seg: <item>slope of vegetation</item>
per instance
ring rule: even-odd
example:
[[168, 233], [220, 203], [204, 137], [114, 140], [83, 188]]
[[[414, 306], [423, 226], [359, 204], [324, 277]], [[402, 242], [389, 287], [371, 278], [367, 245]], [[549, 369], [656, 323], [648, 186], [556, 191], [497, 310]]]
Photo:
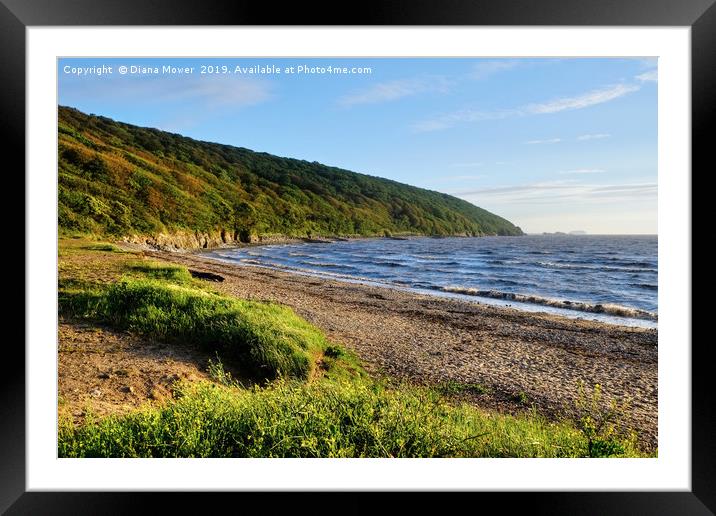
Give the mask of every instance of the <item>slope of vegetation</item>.
[[[305, 380], [312, 375], [319, 360], [325, 366], [329, 358], [322, 359], [326, 350], [330, 354], [332, 346], [321, 332], [299, 317], [289, 308], [275, 304], [244, 300], [217, 294], [207, 289], [202, 282], [194, 279], [185, 267], [146, 260], [139, 261], [127, 259], [120, 265], [125, 273], [116, 280], [104, 283], [68, 277], [61, 272], [59, 287], [59, 309], [61, 315], [74, 319], [105, 325], [169, 343], [190, 343], [194, 346], [220, 355], [242, 369], [246, 375], [258, 381], [287, 377]], [[109, 246], [93, 245], [85, 248], [92, 251], [117, 252]]]
[[411, 234], [434, 235], [519, 235], [522, 231], [505, 219], [455, 197], [383, 179], [310, 162], [280, 157], [221, 144], [203, 142], [171, 133], [124, 124], [104, 117], [88, 115], [72, 108], [59, 107], [59, 226], [62, 233], [89, 233], [108, 236], [147, 235], [185, 231], [220, 235], [222, 241], [248, 241], [258, 235], [317, 236]]
[[107, 324], [120, 329], [125, 329], [166, 342], [191, 342], [200, 347], [219, 352], [239, 364], [258, 378], [273, 378], [284, 375], [305, 379], [311, 374], [316, 358], [329, 345], [322, 334], [298, 317], [288, 308], [273, 304], [261, 303], [228, 298], [186, 286], [173, 284], [163, 280], [143, 280], [125, 279], [100, 291], [74, 290], [63, 290], [60, 295], [60, 305], [66, 314]]

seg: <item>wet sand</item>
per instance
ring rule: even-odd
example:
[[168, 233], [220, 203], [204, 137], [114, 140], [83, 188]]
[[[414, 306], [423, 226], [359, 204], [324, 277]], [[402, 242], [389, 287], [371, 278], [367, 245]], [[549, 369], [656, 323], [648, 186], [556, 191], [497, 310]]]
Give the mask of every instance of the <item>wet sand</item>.
[[626, 327], [539, 313], [532, 313], [467, 301], [419, 294], [380, 287], [340, 282], [257, 267], [222, 263], [198, 254], [146, 251], [145, 255], [187, 266], [194, 271], [221, 275], [225, 281], [213, 283], [218, 290], [243, 298], [277, 302], [290, 306], [300, 315], [319, 327], [333, 340], [355, 351], [371, 374], [426, 384], [451, 381], [488, 387], [489, 394], [463, 394], [463, 398], [475, 405], [516, 413], [534, 408], [548, 417], [557, 418], [573, 412], [579, 379], [589, 387], [599, 383], [602, 387], [604, 400], [630, 398], [628, 424], [638, 432], [640, 444], [649, 451], [657, 446], [657, 330]]

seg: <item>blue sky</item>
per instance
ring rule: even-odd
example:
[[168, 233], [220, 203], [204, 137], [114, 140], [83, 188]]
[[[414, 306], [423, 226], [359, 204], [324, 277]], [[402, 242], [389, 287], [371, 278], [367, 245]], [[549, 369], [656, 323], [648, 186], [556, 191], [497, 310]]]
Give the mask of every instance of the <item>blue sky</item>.
[[[582, 230], [592, 233], [657, 233], [657, 61], [649, 58], [384, 59], [275, 59], [252, 58], [151, 59], [59, 59], [59, 103], [132, 124], [153, 127], [197, 138], [332, 165], [455, 195], [509, 219], [529, 233]], [[193, 68], [192, 74], [163, 70], [164, 66]], [[213, 66], [216, 73], [201, 73], [203, 66]], [[349, 73], [329, 73], [328, 67], [343, 69]], [[129, 73], [120, 74], [121, 66], [129, 67]], [[148, 68], [133, 72], [131, 66]]]

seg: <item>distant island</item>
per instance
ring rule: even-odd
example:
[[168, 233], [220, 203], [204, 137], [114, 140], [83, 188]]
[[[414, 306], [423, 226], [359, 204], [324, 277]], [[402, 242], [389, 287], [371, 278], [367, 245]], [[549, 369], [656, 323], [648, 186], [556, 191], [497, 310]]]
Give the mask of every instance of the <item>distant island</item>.
[[574, 230], [567, 233], [568, 232], [555, 231], [557, 232], [543, 232], [542, 235], [555, 235], [574, 236], [585, 235], [589, 234], [585, 231], [581, 230]]
[[59, 142], [58, 223], [61, 234], [77, 233], [116, 237], [148, 238], [178, 247], [206, 247], [284, 237], [316, 238], [327, 237], [419, 235], [446, 236], [522, 235], [521, 229], [505, 219], [456, 197], [384, 179], [311, 162], [281, 157], [222, 144], [204, 142], [168, 132], [121, 123], [102, 116], [89, 115], [69, 107], [59, 107], [58, 120]]

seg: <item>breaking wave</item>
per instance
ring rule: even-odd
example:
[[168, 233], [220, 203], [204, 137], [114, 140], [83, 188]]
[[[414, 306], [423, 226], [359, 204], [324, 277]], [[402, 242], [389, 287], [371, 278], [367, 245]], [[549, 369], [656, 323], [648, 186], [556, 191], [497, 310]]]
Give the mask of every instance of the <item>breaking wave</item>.
[[485, 290], [468, 287], [450, 286], [444, 287], [436, 287], [436, 289], [446, 292], [497, 299], [508, 300], [524, 303], [535, 304], [570, 310], [574, 310], [592, 313], [606, 314], [614, 316], [644, 319], [656, 321], [658, 318], [657, 314], [644, 310], [611, 303], [601, 303], [595, 304], [566, 300], [561, 300], [534, 295], [505, 292], [494, 290]]

